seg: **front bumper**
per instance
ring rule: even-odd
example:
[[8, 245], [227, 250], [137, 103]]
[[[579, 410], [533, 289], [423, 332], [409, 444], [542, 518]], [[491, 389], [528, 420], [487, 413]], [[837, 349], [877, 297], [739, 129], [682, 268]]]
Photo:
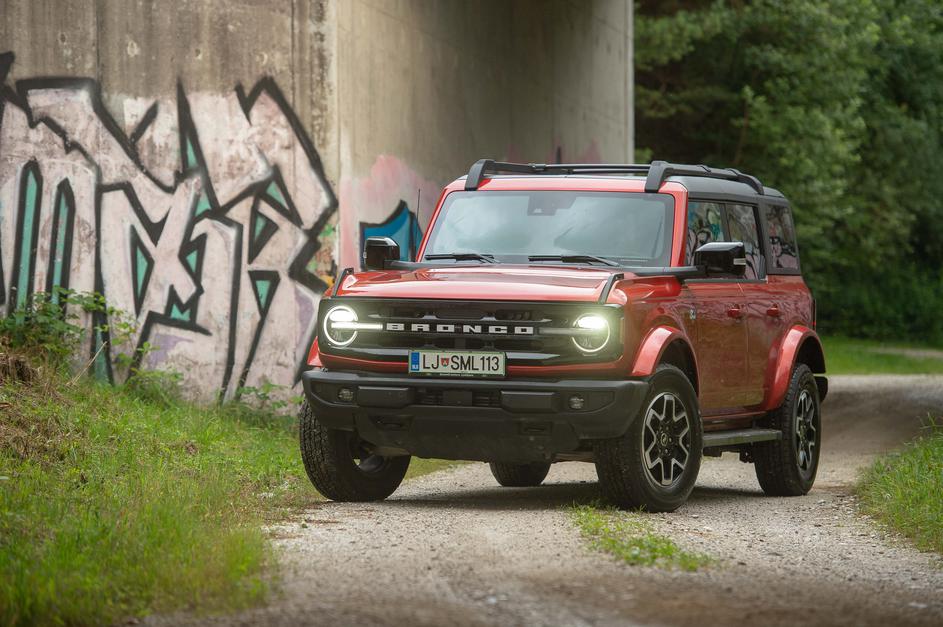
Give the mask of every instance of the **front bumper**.
[[[561, 455], [578, 451], [587, 440], [622, 436], [636, 416], [649, 389], [648, 382], [640, 379], [630, 380], [500, 380], [422, 377], [333, 371], [314, 369], [302, 374], [305, 394], [319, 421], [329, 428], [356, 430], [361, 437], [389, 454], [406, 454], [433, 458], [512, 462], [553, 461]], [[569, 399], [574, 396], [583, 398], [583, 409], [570, 409]], [[342, 389], [349, 390], [354, 400], [345, 402], [338, 399]]]

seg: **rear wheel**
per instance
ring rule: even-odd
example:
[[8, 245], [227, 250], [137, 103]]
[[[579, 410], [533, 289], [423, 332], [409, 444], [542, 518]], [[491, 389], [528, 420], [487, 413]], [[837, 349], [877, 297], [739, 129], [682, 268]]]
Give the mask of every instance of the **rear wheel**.
[[685, 502], [694, 486], [701, 462], [702, 446], [702, 426], [695, 392], [690, 382], [681, 370], [672, 365], [660, 365], [650, 380], [651, 387], [644, 403], [641, 415], [635, 418], [623, 437], [600, 441], [596, 446], [596, 467], [602, 491], [607, 500], [622, 508], [639, 509], [654, 512], [673, 511]]
[[550, 464], [537, 462], [524, 464], [503, 463], [491, 462], [490, 468], [493, 475], [500, 485], [506, 487], [532, 487], [540, 485], [549, 472]]
[[757, 479], [765, 493], [772, 496], [798, 496], [806, 494], [811, 488], [816, 477], [821, 441], [821, 415], [818, 388], [810, 368], [804, 364], [798, 364], [794, 369], [786, 395], [781, 406], [767, 415], [766, 420], [768, 427], [782, 431], [782, 438], [778, 440], [753, 444], [753, 450]]
[[355, 432], [327, 428], [317, 420], [309, 404], [305, 401], [300, 412], [300, 444], [303, 462], [309, 479], [321, 494], [334, 501], [372, 501], [384, 499], [392, 494], [403, 480], [410, 462], [410, 456], [386, 457], [374, 454], [371, 445], [360, 438]]

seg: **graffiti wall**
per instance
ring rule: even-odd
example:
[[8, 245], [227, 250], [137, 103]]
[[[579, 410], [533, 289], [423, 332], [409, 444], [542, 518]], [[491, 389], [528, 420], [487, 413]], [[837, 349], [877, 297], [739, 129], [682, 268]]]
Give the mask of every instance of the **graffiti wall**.
[[121, 123], [107, 110], [99, 85], [91, 79], [45, 77], [6, 83], [13, 54], [0, 55], [0, 309], [8, 312], [26, 303], [32, 293], [60, 287], [103, 294], [109, 305], [131, 313], [138, 326], [125, 348], [111, 345], [108, 334], [91, 330], [107, 321], [87, 315], [79, 319], [90, 331], [83, 353], [102, 376], [122, 377], [114, 367], [114, 353], [152, 344], [141, 365], [179, 371], [191, 389], [231, 398], [239, 387], [270, 383], [294, 386], [314, 330], [315, 309], [334, 269], [321, 235], [332, 236], [337, 200], [325, 177], [318, 152], [275, 81], [266, 77], [249, 87], [238, 85], [230, 93], [206, 93], [179, 86], [175, 98], [150, 102], [125, 96]]

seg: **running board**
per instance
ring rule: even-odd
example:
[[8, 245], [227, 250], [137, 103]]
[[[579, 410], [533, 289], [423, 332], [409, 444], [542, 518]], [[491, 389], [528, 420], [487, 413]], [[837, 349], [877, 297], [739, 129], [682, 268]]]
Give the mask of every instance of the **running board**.
[[703, 434], [703, 447], [708, 448], [739, 445], [757, 442], [777, 440], [781, 439], [781, 430], [765, 429], [753, 428], [755, 429], [747, 429], [713, 432], [708, 432]]

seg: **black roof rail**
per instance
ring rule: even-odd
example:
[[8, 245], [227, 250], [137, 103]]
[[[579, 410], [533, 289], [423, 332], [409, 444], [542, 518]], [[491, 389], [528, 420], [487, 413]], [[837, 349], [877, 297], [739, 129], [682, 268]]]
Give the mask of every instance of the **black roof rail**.
[[750, 185], [758, 195], [764, 195], [764, 188], [761, 182], [755, 177], [743, 173], [735, 169], [729, 168], [713, 168], [703, 165], [694, 165], [674, 164], [663, 161], [652, 161], [646, 178], [645, 191], [653, 194], [660, 189], [661, 185], [668, 177], [676, 175], [681, 176], [702, 177], [736, 181]]
[[473, 191], [478, 189], [482, 181], [488, 174], [511, 173], [536, 175], [545, 174], [646, 174], [645, 191], [651, 193], [657, 192], [668, 177], [677, 175], [681, 176], [702, 177], [736, 181], [747, 184], [760, 195], [764, 195], [764, 187], [757, 178], [731, 168], [713, 168], [702, 165], [675, 164], [662, 161], [654, 161], [650, 164], [528, 164], [500, 162], [489, 159], [481, 159], [472, 165], [466, 178], [465, 191]]

